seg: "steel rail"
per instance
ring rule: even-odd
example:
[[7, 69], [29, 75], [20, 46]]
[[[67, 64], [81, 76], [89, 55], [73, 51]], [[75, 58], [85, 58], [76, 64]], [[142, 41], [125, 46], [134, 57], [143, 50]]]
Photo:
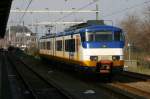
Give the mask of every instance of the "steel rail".
[[146, 98], [150, 97], [150, 92], [145, 91], [131, 86], [118, 82], [111, 84], [115, 87], [117, 87], [126, 91], [129, 92], [136, 94], [142, 97], [148, 97]]
[[137, 79], [145, 80], [146, 81], [150, 82], [150, 75], [143, 74], [134, 72], [126, 71], [125, 70], [122, 74], [122, 75], [130, 77]]
[[112, 86], [118, 88], [122, 90], [124, 90], [130, 93], [132, 93], [138, 95], [142, 97], [146, 97], [146, 98], [150, 97], [150, 91], [149, 91], [142, 89], [141, 89], [137, 87], [131, 85], [133, 84], [128, 83], [130, 84], [126, 83], [121, 83], [120, 81], [121, 79], [120, 78], [122, 78], [126, 77], [131, 80], [133, 80], [133, 82], [139, 80], [140, 81], [144, 81], [147, 85], [147, 81], [149, 85], [150, 81], [150, 75], [141, 74], [133, 72], [127, 71], [125, 71], [120, 74], [122, 75], [118, 75], [119, 79], [117, 78], [119, 81], [115, 81], [111, 83], [110, 82], [110, 86]]
[[15, 71], [17, 74], [17, 75], [22, 82], [23, 84], [29, 92], [31, 97], [31, 98], [35, 99], [39, 99], [36, 97], [36, 95], [32, 89], [33, 88], [30, 88], [29, 84], [26, 82], [20, 74], [20, 73], [17, 69], [15, 65], [16, 65], [13, 61], [10, 56], [7, 56], [8, 61], [10, 62], [15, 70]]
[[[148, 92], [146, 92], [142, 90], [135, 88], [131, 86], [126, 85], [118, 82], [114, 82], [113, 84], [99, 84], [97, 83], [94, 85], [104, 89], [104, 90], [108, 90], [106, 91], [111, 92], [115, 94], [115, 93], [122, 97], [124, 97], [130, 99], [136, 98], [140, 98], [140, 99], [144, 97], [150, 97], [150, 93]], [[23, 65], [24, 63], [27, 67], [28, 68], [32, 70], [33, 72], [37, 73], [37, 76], [38, 74], [41, 78], [47, 80], [44, 78], [36, 72], [30, 67], [29, 68], [28, 64], [26, 64], [22, 59]]]
[[143, 97], [133, 93], [130, 93], [130, 92], [126, 90], [122, 90], [122, 89], [112, 85], [105, 83], [94, 83], [96, 87], [102, 88], [102, 89], [107, 91], [116, 95], [122, 99], [135, 99], [133, 98], [138, 99], [142, 99]]
[[[25, 68], [26, 68], [30, 71], [32, 72], [40, 79], [46, 84], [55, 88], [56, 88], [57, 91], [62, 95], [68, 99], [76, 99], [76, 98], [61, 88], [52, 82], [51, 83], [49, 82], [36, 72], [27, 65], [29, 64], [24, 63], [21, 59], [17, 58], [16, 60], [22, 64], [23, 64]], [[36, 93], [32, 90], [32, 91], [36, 97]], [[30, 86], [29, 83], [28, 86]], [[30, 89], [32, 89], [31, 86]], [[34, 98], [37, 99], [39, 98]]]
[[2, 77], [1, 81], [2, 85], [1, 84], [2, 89], [1, 92], [2, 90], [1, 95], [2, 93], [1, 98], [4, 99], [11, 99], [12, 96], [11, 91], [9, 78], [8, 67], [6, 59], [6, 51], [2, 51], [4, 52], [0, 53], [1, 54], [0, 57], [3, 57], [1, 58], [2, 64], [1, 62], [2, 68], [1, 66], [2, 72]]

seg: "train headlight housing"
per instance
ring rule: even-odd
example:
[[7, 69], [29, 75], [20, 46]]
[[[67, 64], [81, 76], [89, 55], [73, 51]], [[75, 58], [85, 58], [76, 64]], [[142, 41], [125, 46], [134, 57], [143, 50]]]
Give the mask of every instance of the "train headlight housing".
[[98, 61], [98, 56], [90, 56], [90, 60], [93, 61]]
[[120, 56], [112, 56], [112, 60], [120, 60]]

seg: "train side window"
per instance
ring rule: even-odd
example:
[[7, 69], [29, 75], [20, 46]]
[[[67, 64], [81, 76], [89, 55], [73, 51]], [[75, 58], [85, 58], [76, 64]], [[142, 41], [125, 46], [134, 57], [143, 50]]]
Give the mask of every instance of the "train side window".
[[49, 50], [51, 50], [51, 42], [49, 42]]
[[39, 42], [39, 48], [42, 49], [42, 42]]
[[43, 42], [43, 49], [45, 49], [45, 42]]
[[41, 42], [41, 49], [43, 49], [43, 42]]
[[69, 50], [69, 40], [65, 40], [65, 51], [68, 52]]
[[44, 49], [44, 45], [43, 44], [45, 43], [41, 42], [41, 46], [43, 50]]
[[70, 42], [70, 52], [75, 52], [75, 39], [71, 39]]
[[51, 42], [49, 40], [47, 43], [47, 49], [50, 50], [51, 48]]
[[40, 49], [42, 49], [42, 42], [40, 42]]
[[43, 44], [43, 49], [46, 49], [46, 45], [44, 41]]
[[43, 43], [41, 41], [40, 46], [42, 50], [43, 48]]
[[67, 39], [69, 40], [65, 40], [65, 51], [68, 52], [75, 52], [75, 39]]
[[43, 41], [43, 49], [45, 49], [45, 43]]
[[58, 51], [62, 51], [62, 40], [58, 40], [57, 42], [56, 40], [56, 50]]

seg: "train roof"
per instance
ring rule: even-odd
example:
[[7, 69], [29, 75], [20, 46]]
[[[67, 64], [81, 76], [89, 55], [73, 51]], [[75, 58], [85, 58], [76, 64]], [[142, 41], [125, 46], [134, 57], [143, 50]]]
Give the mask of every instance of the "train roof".
[[121, 31], [123, 30], [119, 28], [114, 26], [106, 25], [91, 25], [93, 26], [89, 26], [85, 28], [83, 28], [79, 31], [81, 32], [85, 32], [86, 31], [90, 32], [91, 30], [91, 32], [102, 31], [114, 31], [112, 32], [117, 31]]
[[123, 30], [117, 27], [104, 24], [100, 21], [96, 22], [98, 23], [92, 22], [83, 23], [76, 25], [72, 26], [68, 29], [65, 29], [64, 32], [60, 32], [56, 34], [52, 34], [45, 36], [41, 37], [41, 39], [55, 37], [63, 36], [77, 34], [86, 32], [90, 32], [105, 31], [114, 31], [112, 32], [117, 31], [121, 31]]
[[93, 25], [104, 25], [104, 20], [89, 20], [85, 23], [78, 24], [68, 27], [70, 28], [67, 28], [64, 30], [65, 32], [74, 30], [86, 27]]

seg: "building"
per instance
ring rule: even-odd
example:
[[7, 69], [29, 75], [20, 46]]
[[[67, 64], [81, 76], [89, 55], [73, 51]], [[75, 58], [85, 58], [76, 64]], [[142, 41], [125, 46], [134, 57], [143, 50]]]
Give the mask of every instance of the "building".
[[36, 47], [37, 43], [37, 38], [36, 33], [34, 33], [26, 27], [24, 26], [12, 26], [7, 30], [5, 38], [7, 42], [8, 47], [9, 46], [12, 45], [10, 46], [18, 47], [24, 50], [26, 48]]

